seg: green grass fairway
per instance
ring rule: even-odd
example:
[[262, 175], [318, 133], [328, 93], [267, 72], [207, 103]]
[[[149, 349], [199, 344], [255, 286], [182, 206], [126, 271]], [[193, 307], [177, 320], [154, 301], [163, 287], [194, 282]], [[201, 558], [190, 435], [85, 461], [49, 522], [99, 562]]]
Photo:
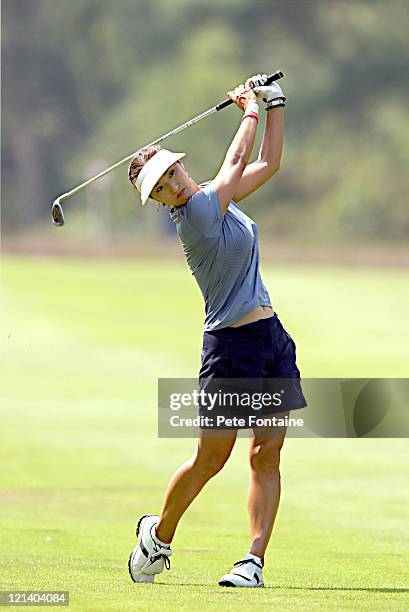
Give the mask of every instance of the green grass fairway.
[[[154, 585], [132, 585], [127, 572], [127, 560], [134, 543], [134, 527], [139, 514], [159, 511], [164, 490], [175, 468], [194, 451], [195, 440], [158, 440], [156, 433], [156, 377], [195, 377], [199, 366], [202, 314], [201, 296], [183, 261], [98, 260], [4, 257], [2, 265], [1, 304], [0, 469], [0, 589], [70, 590], [71, 608], [77, 610], [352, 610], [409, 610], [408, 466], [409, 439], [287, 439], [282, 454], [282, 501], [267, 558], [265, 577], [267, 588], [255, 590], [222, 589], [216, 581], [248, 549], [246, 503], [248, 472], [245, 439], [240, 439], [225, 470], [211, 482], [185, 515], [175, 539], [171, 571], [161, 574]], [[361, 269], [265, 266], [262, 272], [279, 316], [297, 341], [300, 368], [305, 376], [378, 376], [405, 377], [409, 375], [409, 277], [404, 271]]]

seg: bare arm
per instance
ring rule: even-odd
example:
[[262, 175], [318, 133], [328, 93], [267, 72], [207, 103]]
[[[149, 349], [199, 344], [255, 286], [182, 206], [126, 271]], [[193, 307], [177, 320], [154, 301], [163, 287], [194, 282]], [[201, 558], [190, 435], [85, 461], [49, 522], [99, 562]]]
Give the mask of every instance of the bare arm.
[[284, 135], [284, 107], [278, 107], [267, 111], [266, 123], [262, 142], [257, 160], [246, 167], [238, 183], [232, 199], [238, 202], [252, 193], [260, 187], [266, 182], [279, 170], [283, 147]]
[[[247, 117], [242, 121], [236, 134], [227, 152], [225, 159], [219, 172], [213, 181], [221, 206], [222, 214], [225, 214], [232, 198], [237, 189], [252, 152], [257, 128], [257, 120], [252, 117]], [[256, 102], [256, 96], [249, 87], [249, 79], [244, 86], [248, 89], [244, 91], [244, 87], [237, 88], [234, 92], [229, 92], [229, 97], [244, 111], [250, 102]]]

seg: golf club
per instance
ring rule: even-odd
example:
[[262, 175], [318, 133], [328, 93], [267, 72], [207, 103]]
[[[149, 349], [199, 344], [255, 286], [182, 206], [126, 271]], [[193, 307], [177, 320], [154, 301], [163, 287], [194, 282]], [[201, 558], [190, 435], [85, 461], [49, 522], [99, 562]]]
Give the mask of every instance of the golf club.
[[[193, 125], [212, 114], [221, 110], [234, 103], [228, 98], [220, 103], [197, 116], [141, 148], [81, 184], [56, 198], [52, 206], [52, 220], [55, 226], [63, 226], [65, 221], [61, 203], [107, 174], [131, 160], [137, 152], [159, 143]], [[266, 85], [270, 84], [275, 81], [281, 79], [284, 75], [281, 69], [267, 77]]]

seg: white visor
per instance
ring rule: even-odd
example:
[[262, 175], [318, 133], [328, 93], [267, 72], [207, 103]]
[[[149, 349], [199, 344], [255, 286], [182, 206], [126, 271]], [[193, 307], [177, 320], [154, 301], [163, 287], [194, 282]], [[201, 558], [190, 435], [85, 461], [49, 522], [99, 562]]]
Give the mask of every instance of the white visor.
[[175, 153], [165, 149], [161, 149], [146, 162], [136, 180], [136, 187], [141, 195], [142, 205], [145, 204], [153, 188], [165, 171], [174, 163], [186, 155], [185, 153]]

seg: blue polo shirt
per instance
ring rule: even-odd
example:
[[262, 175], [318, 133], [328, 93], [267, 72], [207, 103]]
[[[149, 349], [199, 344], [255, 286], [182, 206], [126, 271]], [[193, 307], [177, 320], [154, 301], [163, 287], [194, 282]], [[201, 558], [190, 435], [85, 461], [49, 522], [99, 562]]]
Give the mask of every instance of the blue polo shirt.
[[200, 185], [200, 191], [196, 193], [183, 205], [171, 210], [170, 215], [175, 224], [189, 267], [197, 282], [205, 300], [205, 314], [204, 331], [211, 331], [230, 326], [258, 306], [272, 306], [259, 272], [258, 226], [231, 200], [227, 211], [223, 217], [217, 193], [211, 182]]

